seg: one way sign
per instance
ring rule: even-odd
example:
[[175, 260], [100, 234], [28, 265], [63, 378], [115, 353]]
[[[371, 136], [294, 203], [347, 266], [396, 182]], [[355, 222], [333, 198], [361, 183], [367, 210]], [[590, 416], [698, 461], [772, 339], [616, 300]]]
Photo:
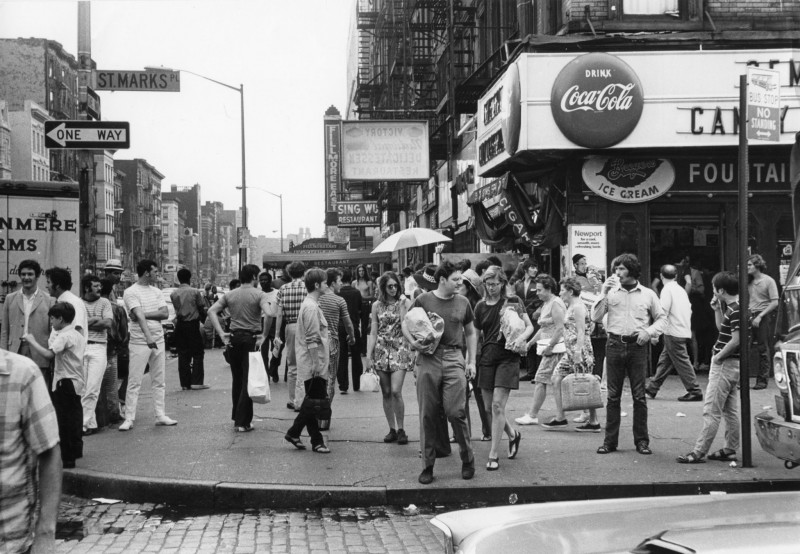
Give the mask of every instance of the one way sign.
[[59, 149], [106, 149], [111, 150], [130, 148], [130, 126], [128, 122], [93, 121], [85, 120], [52, 120], [45, 122], [45, 147]]

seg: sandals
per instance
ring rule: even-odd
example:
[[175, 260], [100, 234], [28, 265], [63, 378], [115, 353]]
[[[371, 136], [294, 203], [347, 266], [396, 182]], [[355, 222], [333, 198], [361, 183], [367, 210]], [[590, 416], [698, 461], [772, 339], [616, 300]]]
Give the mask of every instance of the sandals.
[[299, 437], [297, 438], [291, 437], [290, 435], [286, 434], [284, 438], [299, 450], [305, 450], [307, 446], [303, 443]]
[[676, 460], [678, 463], [687, 464], [697, 464], [704, 463], [707, 461], [701, 456], [696, 455], [694, 452], [689, 452], [688, 454], [677, 457]]
[[495, 457], [495, 458], [490, 457], [486, 465], [486, 469], [489, 471], [495, 471], [499, 469], [499, 458]]
[[520, 432], [516, 431], [515, 438], [509, 441], [508, 450], [508, 459], [514, 459], [518, 452], [519, 446], [522, 436]]
[[312, 449], [314, 452], [319, 453], [327, 454], [331, 453], [330, 449], [324, 444], [313, 445]]
[[738, 459], [735, 451], [731, 452], [726, 452], [724, 448], [708, 455], [707, 458], [708, 460], [719, 461], [735, 461]]
[[483, 435], [480, 440], [483, 442], [487, 442], [492, 440], [492, 439], [491, 435]]
[[604, 444], [597, 449], [596, 453], [599, 454], [608, 454], [616, 451], [618, 449], [615, 447], [610, 445]]

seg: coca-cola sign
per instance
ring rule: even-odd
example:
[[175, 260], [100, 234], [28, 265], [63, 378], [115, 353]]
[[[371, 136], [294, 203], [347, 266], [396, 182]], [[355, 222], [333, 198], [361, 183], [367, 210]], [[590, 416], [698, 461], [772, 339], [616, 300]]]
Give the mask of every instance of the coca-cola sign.
[[615, 145], [625, 139], [636, 127], [643, 109], [643, 90], [639, 78], [627, 64], [618, 58], [604, 53], [592, 53], [575, 58], [564, 67], [555, 80], [551, 94], [551, 109], [555, 122], [566, 137], [577, 145], [589, 148], [603, 148]]

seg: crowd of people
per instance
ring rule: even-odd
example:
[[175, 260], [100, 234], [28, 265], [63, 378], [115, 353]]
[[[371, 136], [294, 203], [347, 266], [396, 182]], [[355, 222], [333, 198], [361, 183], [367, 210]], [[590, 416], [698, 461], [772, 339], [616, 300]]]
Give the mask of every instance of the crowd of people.
[[[215, 299], [192, 287], [190, 270], [178, 270], [179, 287], [172, 293], [180, 384], [184, 391], [204, 390], [204, 326], [211, 326], [222, 341], [231, 371], [231, 417], [236, 432], [253, 431], [253, 403], [247, 391], [251, 353], [259, 350], [269, 377], [277, 383], [283, 364], [288, 385], [287, 408], [298, 413], [284, 439], [297, 449], [306, 449], [300, 434], [307, 429], [313, 452], [331, 453], [322, 433], [331, 422], [334, 392], [358, 391], [365, 374], [377, 374], [387, 426], [386, 443], [409, 444], [402, 388], [408, 372], [414, 374], [419, 412], [420, 484], [432, 483], [435, 462], [458, 443], [463, 480], [475, 475], [469, 403], [473, 393], [480, 417], [481, 440], [491, 442], [486, 470], [499, 470], [501, 438], [507, 436], [507, 460], [516, 459], [523, 435], [516, 426], [538, 425], [547, 430], [570, 428], [562, 398], [562, 381], [571, 374], [594, 375], [607, 391], [605, 426], [593, 408], [575, 416], [576, 432], [605, 433], [597, 454], [612, 454], [618, 449], [623, 385], [627, 377], [633, 399], [633, 443], [638, 454], [651, 455], [646, 397], [655, 398], [668, 375], [675, 369], [687, 392], [678, 401], [703, 401], [703, 429], [692, 450], [676, 459], [680, 464], [735, 459], [739, 443], [738, 405], [740, 321], [738, 278], [730, 272], [718, 272], [711, 281], [713, 311], [718, 334], [711, 350], [708, 384], [704, 394], [696, 377], [698, 354], [693, 350], [692, 294], [700, 285], [677, 265], [665, 264], [659, 270], [660, 295], [640, 282], [642, 264], [630, 253], [614, 258], [608, 280], [587, 272], [585, 256], [575, 254], [573, 275], [558, 282], [528, 258], [511, 274], [492, 256], [473, 267], [448, 261], [374, 275], [363, 266], [350, 270], [307, 268], [300, 262], [289, 263], [278, 278], [254, 265], [245, 265], [228, 293]], [[46, 292], [37, 287], [43, 270], [35, 260], [25, 260], [17, 266], [22, 288], [5, 298], [0, 329], [0, 393], [7, 423], [0, 446], [13, 478], [1, 486], [5, 496], [16, 498], [20, 526], [3, 540], [27, 544], [33, 531], [45, 538], [53, 535], [61, 468], [73, 468], [83, 453], [83, 437], [95, 434], [100, 426], [119, 423], [119, 432], [133, 429], [143, 373], [150, 371], [155, 425], [172, 427], [178, 423], [165, 413], [165, 341], [161, 322], [169, 317], [156, 262], [142, 259], [136, 266], [138, 281], [125, 290], [120, 304], [114, 294], [123, 269], [117, 261], [107, 263], [104, 276], [86, 275], [80, 281], [81, 298], [73, 294], [70, 272], [56, 266], [45, 271]], [[760, 255], [748, 258], [751, 323], [761, 362], [754, 389], [767, 387], [773, 322], [779, 292]], [[523, 416], [510, 421], [505, 412], [510, 393], [519, 388], [521, 375], [534, 383], [533, 403]], [[409, 328], [407, 314], [417, 308], [442, 322], [434, 348]], [[538, 416], [550, 389], [557, 413], [546, 422]], [[722, 420], [726, 426], [723, 448], [708, 453]], [[651, 373], [650, 346], [660, 341], [663, 348]], [[37, 465], [39, 486], [19, 470]], [[41, 505], [39, 520], [30, 516]]]

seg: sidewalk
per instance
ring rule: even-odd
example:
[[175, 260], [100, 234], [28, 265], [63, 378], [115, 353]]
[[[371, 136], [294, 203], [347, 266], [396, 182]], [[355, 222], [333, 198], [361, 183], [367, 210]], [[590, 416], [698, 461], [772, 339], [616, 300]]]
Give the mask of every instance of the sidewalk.
[[[380, 393], [352, 392], [334, 397], [331, 430], [325, 434], [331, 455], [296, 450], [282, 438], [296, 415], [286, 407], [287, 389], [285, 382], [272, 383], [272, 403], [255, 406], [254, 432], [235, 434], [230, 416], [230, 372], [219, 349], [206, 351], [206, 382], [212, 388], [201, 391], [180, 391], [176, 358], [167, 358], [167, 414], [180, 422], [176, 427], [155, 427], [149, 377], [145, 376], [134, 428], [127, 433], [111, 428], [84, 439], [84, 455], [76, 469], [64, 471], [64, 493], [90, 498], [105, 497], [128, 501], [179, 504], [211, 509], [249, 506], [295, 508], [314, 506], [350, 506], [464, 503], [485, 502], [495, 504], [522, 502], [703, 493], [714, 489], [731, 492], [793, 490], [800, 488], [800, 473], [785, 469], [782, 461], [762, 452], [751, 426], [753, 468], [732, 467], [719, 461], [696, 465], [676, 464], [675, 457], [690, 451], [702, 426], [702, 402], [684, 403], [675, 400], [684, 392], [677, 376], [670, 377], [655, 400], [648, 400], [652, 456], [636, 454], [632, 439], [632, 399], [625, 394], [619, 452], [603, 456], [594, 453], [603, 440], [603, 434], [576, 433], [572, 422], [567, 430], [547, 431], [537, 426], [519, 427], [523, 436], [517, 460], [506, 459], [506, 437], [501, 447], [499, 472], [485, 471], [490, 443], [480, 441], [480, 423], [475, 403], [471, 401], [476, 474], [472, 481], [461, 480], [457, 444], [451, 457], [437, 460], [432, 485], [419, 485], [419, 422], [413, 374], [408, 373], [404, 389], [408, 446], [382, 443], [387, 430]], [[534, 387], [526, 381], [510, 395], [508, 414], [511, 419], [521, 416], [530, 404]], [[775, 385], [771, 382], [767, 390], [751, 391], [751, 414], [774, 408]], [[547, 420], [555, 410], [549, 393], [539, 420]], [[721, 448], [723, 432], [721, 427], [712, 450]], [[704, 389], [708, 374], [701, 374], [701, 385]]]

